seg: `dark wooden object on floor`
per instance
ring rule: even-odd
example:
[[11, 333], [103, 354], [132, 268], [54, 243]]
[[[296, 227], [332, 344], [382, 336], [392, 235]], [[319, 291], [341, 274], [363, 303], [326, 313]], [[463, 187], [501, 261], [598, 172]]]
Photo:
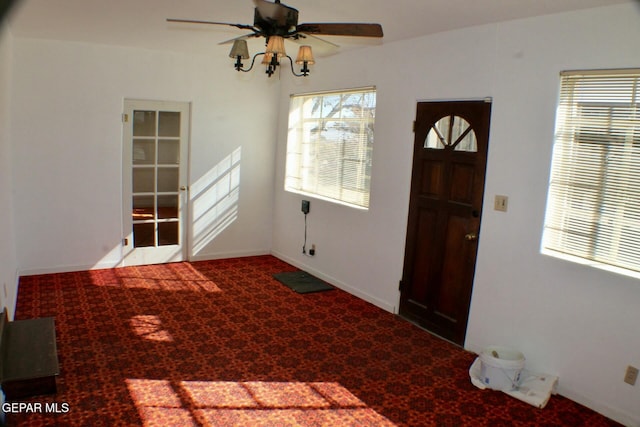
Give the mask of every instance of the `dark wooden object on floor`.
[[56, 377], [59, 373], [59, 369], [56, 342], [54, 317], [50, 317], [15, 321], [9, 322], [5, 308], [0, 316], [0, 377], [3, 391], [8, 400], [46, 394], [52, 394], [56, 392]]

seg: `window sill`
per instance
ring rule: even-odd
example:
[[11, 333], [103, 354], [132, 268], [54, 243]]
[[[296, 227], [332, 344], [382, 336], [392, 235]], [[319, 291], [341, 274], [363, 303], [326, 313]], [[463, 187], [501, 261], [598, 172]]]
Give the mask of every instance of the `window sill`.
[[586, 266], [629, 277], [636, 279], [640, 279], [640, 272], [606, 264], [595, 261], [582, 258], [548, 249], [541, 249], [541, 254], [549, 256], [566, 261]]
[[324, 196], [314, 193], [297, 190], [290, 188], [285, 188], [285, 191], [288, 192], [314, 198], [336, 204], [356, 209], [362, 211], [368, 211], [369, 207], [354, 204], [346, 202], [336, 199]]

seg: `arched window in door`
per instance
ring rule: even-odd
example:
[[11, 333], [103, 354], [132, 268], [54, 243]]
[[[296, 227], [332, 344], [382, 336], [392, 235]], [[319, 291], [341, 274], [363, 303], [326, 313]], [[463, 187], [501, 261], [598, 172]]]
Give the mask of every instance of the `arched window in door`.
[[477, 152], [477, 145], [475, 133], [468, 122], [462, 117], [453, 115], [449, 115], [441, 118], [432, 126], [425, 140], [424, 148], [433, 149], [453, 149], [456, 151]]

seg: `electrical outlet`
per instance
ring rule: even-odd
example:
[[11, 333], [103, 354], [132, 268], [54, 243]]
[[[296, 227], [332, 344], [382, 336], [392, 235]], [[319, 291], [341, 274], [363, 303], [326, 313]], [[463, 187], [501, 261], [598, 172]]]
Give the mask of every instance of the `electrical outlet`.
[[505, 212], [507, 211], [508, 201], [508, 196], [500, 195], [496, 195], [494, 201], [494, 210], [499, 211]]
[[638, 375], [638, 368], [630, 365], [627, 368], [624, 379], [624, 382], [629, 384], [631, 385], [635, 385]]

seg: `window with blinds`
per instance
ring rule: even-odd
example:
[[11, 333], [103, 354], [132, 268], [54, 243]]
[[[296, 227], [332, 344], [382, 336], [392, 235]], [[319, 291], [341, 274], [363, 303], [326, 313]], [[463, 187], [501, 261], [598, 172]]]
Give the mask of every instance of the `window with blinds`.
[[295, 95], [291, 96], [286, 161], [285, 190], [314, 196], [363, 208], [368, 208], [371, 176], [371, 161], [374, 137], [374, 125], [376, 101], [376, 92], [374, 87], [363, 89]]
[[566, 255], [597, 266], [638, 275], [640, 267], [640, 69], [632, 70], [607, 70], [588, 72], [565, 72], [561, 74], [561, 89], [556, 121], [556, 131], [543, 238], [543, 252], [553, 255]]

